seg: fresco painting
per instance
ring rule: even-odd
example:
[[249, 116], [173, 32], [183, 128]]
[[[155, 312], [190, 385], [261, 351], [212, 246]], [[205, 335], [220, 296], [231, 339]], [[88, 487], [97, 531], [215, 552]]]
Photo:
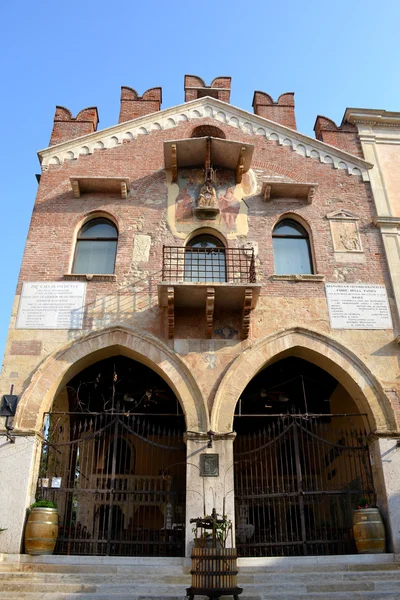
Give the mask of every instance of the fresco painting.
[[[216, 227], [226, 234], [243, 234], [247, 228], [247, 207], [242, 198], [252, 192], [252, 183], [250, 175], [246, 173], [243, 178], [242, 184], [236, 186], [235, 179], [235, 171], [221, 168], [215, 171], [215, 188], [220, 211], [215, 220], [210, 220], [210, 225]], [[173, 200], [174, 204], [174, 220], [173, 227], [177, 232], [184, 233], [192, 229], [194, 223], [201, 224], [195, 213], [196, 203], [204, 182], [204, 169], [180, 169], [177, 184], [173, 185], [175, 191]], [[240, 226], [240, 222], [245, 223], [245, 227]]]

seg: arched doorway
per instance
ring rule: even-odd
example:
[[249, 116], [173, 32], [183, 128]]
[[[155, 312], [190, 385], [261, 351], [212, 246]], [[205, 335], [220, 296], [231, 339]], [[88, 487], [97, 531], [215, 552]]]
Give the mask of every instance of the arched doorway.
[[369, 426], [367, 415], [361, 414], [352, 398], [341, 384], [322, 368], [300, 357], [286, 356], [263, 369], [253, 378], [242, 392], [235, 409], [234, 430], [237, 434], [234, 444], [236, 542], [240, 556], [279, 556], [351, 554], [356, 552], [352, 534], [352, 511], [363, 497], [373, 504], [375, 497], [367, 441]]
[[175, 393], [157, 373], [141, 363], [120, 354], [96, 362], [73, 376], [56, 396], [51, 411], [45, 414], [43, 432], [45, 440], [42, 451], [37, 496], [55, 500], [60, 516], [60, 531], [56, 552], [60, 554], [117, 555], [126, 556], [184, 556], [184, 539], [186, 476], [186, 451], [182, 436], [186, 429], [184, 415]]

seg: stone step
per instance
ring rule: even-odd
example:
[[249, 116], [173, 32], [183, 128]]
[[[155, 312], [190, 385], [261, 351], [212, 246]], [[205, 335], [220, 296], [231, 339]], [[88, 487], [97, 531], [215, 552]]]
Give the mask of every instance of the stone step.
[[56, 564], [40, 563], [4, 563], [0, 562], [0, 573], [26, 572], [31, 573], [75, 573], [107, 574], [111, 575], [117, 573], [125, 576], [131, 573], [139, 572], [150, 575], [155, 573], [164, 574], [178, 575], [182, 573], [183, 569], [182, 565], [178, 566], [171, 566], [171, 568], [154, 566], [150, 567], [136, 566], [125, 566], [104, 564], [92, 565], [67, 564], [61, 563]]
[[[0, 600], [111, 600], [143, 600], [184, 600], [185, 596], [185, 592], [177, 594], [161, 594], [154, 592], [151, 594], [140, 594], [134, 592], [129, 595], [125, 593], [112, 595], [106, 594], [92, 594], [88, 593], [78, 594], [70, 593], [66, 594], [60, 593], [47, 593], [38, 595], [34, 593], [4, 593], [0, 592]], [[283, 594], [277, 593], [268, 593], [252, 594], [249, 592], [239, 596], [240, 600], [349, 600], [349, 593], [329, 593], [317, 594], [313, 593], [289, 595], [285, 592]], [[368, 592], [352, 593], [351, 600], [399, 600], [399, 592], [383, 592]], [[195, 596], [196, 600], [208, 600], [207, 596]], [[219, 600], [232, 600], [232, 596], [221, 596]]]
[[[117, 583], [121, 581], [131, 582], [162, 581], [169, 584], [184, 584], [190, 580], [190, 573], [184, 573], [182, 568], [176, 570], [176, 574], [170, 574], [170, 570], [165, 569], [161, 570], [136, 568], [124, 572], [96, 573], [81, 571], [66, 572], [31, 570], [0, 572], [0, 583], [4, 581], [19, 580], [40, 581], [52, 583], [69, 581], [75, 583], [81, 582], [94, 583], [108, 582]], [[400, 569], [390, 569], [382, 571], [329, 571], [323, 574], [319, 572], [280, 572], [261, 569], [257, 572], [249, 573], [240, 571], [238, 577], [242, 584], [263, 584], [283, 581], [290, 582], [318, 582], [322, 579], [327, 582], [346, 581], [391, 580], [400, 581]]]
[[[125, 564], [116, 564], [104, 562], [94, 563], [85, 563], [64, 562], [61, 557], [60, 562], [0, 561], [0, 574], [16, 572], [41, 573], [65, 573], [70, 574], [75, 573], [108, 575], [119, 574], [126, 576], [132, 574], [141, 573], [147, 575], [170, 575], [179, 576], [184, 569], [189, 572], [190, 566], [183, 567], [182, 563], [168, 566], [161, 565]], [[282, 574], [295, 576], [299, 574], [317, 573], [355, 573], [386, 572], [392, 571], [400, 573], [400, 562], [347, 564], [343, 563], [332, 564], [312, 565], [292, 563], [289, 561], [280, 565], [263, 565], [251, 567], [247, 566], [238, 567], [240, 574], [244, 576], [275, 575], [279, 578]]]
[[[318, 595], [325, 598], [326, 594], [341, 593], [351, 594], [368, 592], [383, 593], [397, 593], [399, 599], [399, 587], [398, 582], [372, 582], [328, 583], [322, 582], [318, 584], [288, 584], [281, 582], [280, 584], [266, 585], [245, 585], [245, 592], [253, 596], [260, 595], [264, 596], [277, 595], [293, 596]], [[150, 583], [129, 585], [125, 583], [92, 585], [84, 584], [61, 583], [56, 585], [57, 593], [67, 595], [75, 594], [80, 596], [90, 594], [96, 597], [106, 595], [112, 598], [123, 595], [130, 597], [134, 595], [139, 596], [152, 596], [156, 594], [160, 597], [165, 595], [172, 596], [185, 595], [186, 585], [169, 585], [161, 583], [155, 585]], [[0, 594], [5, 593], [35, 594], [45, 596], [54, 593], [54, 585], [50, 584], [29, 582], [0, 583]]]
[[334, 572], [320, 573], [310, 572], [306, 573], [298, 572], [294, 573], [290, 572], [280, 573], [265, 573], [243, 574], [240, 571], [238, 577], [242, 583], [264, 583], [284, 580], [289, 581], [320, 581], [322, 577], [326, 581], [344, 581], [387, 580], [393, 580], [400, 581], [400, 570], [394, 571], [387, 571], [359, 572], [344, 572], [338, 571]]
[[[176, 570], [176, 574], [171, 574], [171, 570], [160, 570], [130, 569], [125, 572], [116, 571], [99, 573], [83, 569], [68, 571], [63, 569], [48, 571], [43, 571], [35, 569], [30, 570], [26, 569], [19, 571], [0, 571], [0, 582], [15, 578], [21, 581], [25, 579], [32, 581], [43, 581], [51, 583], [67, 581], [76, 582], [86, 581], [91, 583], [128, 581], [132, 582], [161, 581], [171, 584], [184, 583], [190, 580], [189, 572], [184, 573], [182, 568]], [[288, 582], [320, 581], [323, 577], [324, 581], [393, 580], [400, 581], [400, 569], [390, 569], [379, 571], [329, 571], [325, 573], [315, 572], [288, 572], [264, 570], [250, 572], [239, 571], [238, 579], [244, 584], [261, 584], [277, 582], [284, 580]]]
[[[138, 573], [126, 575], [116, 574], [107, 574], [63, 573], [13, 572], [7, 573], [0, 573], [0, 586], [3, 582], [10, 581], [15, 581], [22, 582], [26, 581], [35, 582], [42, 582], [54, 585], [58, 583], [68, 582], [77, 583], [81, 582], [94, 583], [117, 583], [123, 581], [133, 583], [144, 583], [149, 581], [156, 583], [162, 581], [168, 584], [187, 584], [190, 580], [190, 574], [170, 575], [164, 575], [155, 573], [149, 574]], [[253, 583], [253, 577], [252, 580], [248, 583]]]
[[355, 572], [388, 571], [400, 571], [400, 562], [376, 563], [351, 563], [315, 564], [298, 564], [289, 562], [276, 565], [242, 566], [239, 567], [239, 571], [244, 574], [257, 574], [263, 571], [267, 573], [306, 573], [313, 572], [317, 573], [336, 572]]

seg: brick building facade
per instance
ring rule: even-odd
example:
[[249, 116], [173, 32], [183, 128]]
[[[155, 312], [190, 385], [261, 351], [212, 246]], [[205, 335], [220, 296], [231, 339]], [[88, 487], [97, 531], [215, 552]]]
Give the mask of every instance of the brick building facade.
[[[15, 442], [1, 445], [0, 461], [9, 465], [0, 492], [1, 526], [9, 528], [0, 536], [0, 551], [19, 553], [26, 508], [36, 495], [57, 499], [69, 552], [78, 539], [82, 553], [161, 554], [190, 552], [191, 519], [214, 507], [236, 521], [236, 542], [242, 555], [271, 554], [351, 553], [348, 516], [361, 496], [374, 497], [385, 519], [389, 550], [399, 550], [400, 498], [397, 483], [400, 467], [396, 446], [400, 426], [398, 316], [381, 235], [374, 223], [376, 213], [370, 182], [371, 163], [365, 161], [356, 126], [347, 121], [340, 128], [324, 117], [316, 118], [316, 140], [297, 132], [293, 93], [282, 94], [276, 103], [266, 92], [254, 92], [254, 115], [230, 104], [230, 77], [219, 77], [208, 87], [199, 77], [185, 76], [185, 103], [161, 111], [161, 88], [154, 88], [139, 96], [133, 88], [122, 88], [119, 124], [99, 131], [97, 108], [83, 109], [75, 118], [64, 107], [57, 107], [49, 147], [39, 152], [42, 173], [18, 283], [1, 378], [2, 394], [13, 386], [19, 402], [16, 415], [8, 419]], [[184, 459], [175, 460], [163, 424], [174, 428], [178, 421]], [[161, 428], [161, 433], [142, 434], [125, 420], [134, 416]], [[121, 429], [113, 442], [95, 422], [99, 413]], [[152, 467], [144, 467], [141, 444], [152, 446]], [[259, 459], [264, 444], [275, 450]], [[357, 315], [346, 312], [348, 301], [356, 306]], [[392, 454], [390, 470], [380, 455]], [[354, 456], [368, 447], [356, 468]], [[308, 489], [299, 489], [301, 476], [310, 483]], [[260, 446], [246, 445], [257, 433]], [[126, 494], [114, 492], [119, 481]], [[255, 467], [260, 473], [242, 478]], [[296, 435], [304, 436], [300, 451]], [[164, 463], [154, 447], [164, 451]], [[176, 464], [186, 463], [178, 473]]]

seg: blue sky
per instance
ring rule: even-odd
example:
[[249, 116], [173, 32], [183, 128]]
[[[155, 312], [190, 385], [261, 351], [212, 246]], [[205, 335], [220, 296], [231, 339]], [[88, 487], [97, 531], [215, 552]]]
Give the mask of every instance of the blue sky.
[[355, 0], [328, 2], [287, 0], [283, 2], [256, 0], [250, 3], [236, 0], [204, 0], [200, 3], [179, 0], [142, 2], [122, 0], [112, 2], [85, 0], [64, 2], [23, 0], [2, 3], [0, 10], [0, 51], [2, 92], [0, 96], [2, 181], [1, 200], [3, 225], [0, 243], [2, 290], [0, 297], [0, 358], [3, 354], [16, 283], [37, 188], [35, 176], [40, 170], [36, 152], [48, 145], [56, 104], [70, 108], [74, 116], [83, 108], [95, 105], [99, 108], [100, 128], [111, 126], [118, 121], [120, 85], [133, 87], [141, 94], [150, 87], [163, 86], [163, 109], [183, 102], [183, 78], [185, 73], [198, 75], [208, 83], [217, 76], [228, 75], [232, 77], [231, 103], [250, 111], [254, 90], [266, 91], [275, 99], [283, 92], [295, 92], [297, 124], [299, 131], [312, 136], [316, 115], [322, 114], [340, 123], [346, 107], [381, 108], [400, 112], [400, 94], [398, 29], [400, 6], [399, 0]]

